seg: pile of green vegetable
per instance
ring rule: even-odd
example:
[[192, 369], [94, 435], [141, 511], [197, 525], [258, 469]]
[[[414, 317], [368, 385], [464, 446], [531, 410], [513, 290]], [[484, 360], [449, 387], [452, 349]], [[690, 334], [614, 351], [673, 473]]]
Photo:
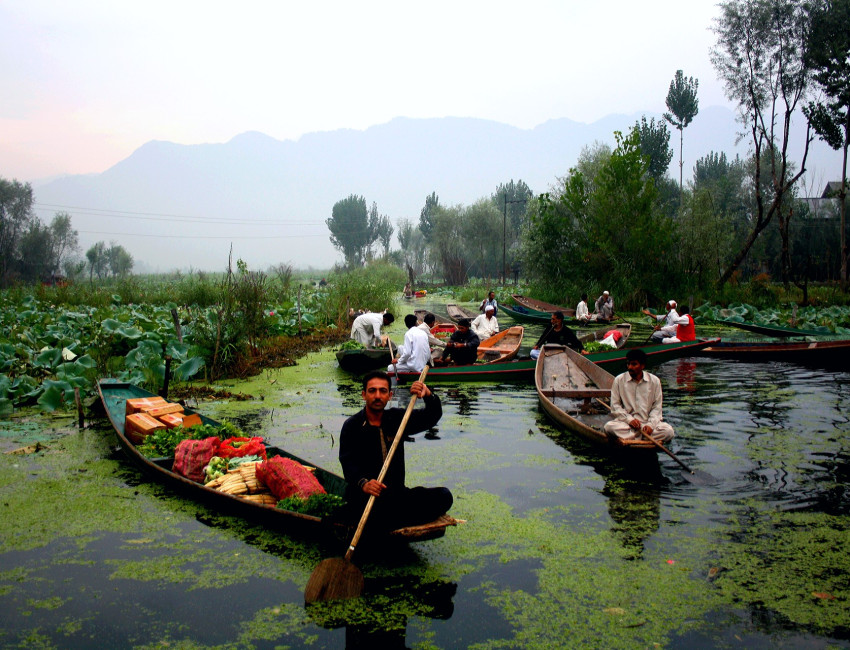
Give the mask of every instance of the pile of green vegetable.
[[155, 431], [145, 438], [145, 442], [137, 447], [140, 452], [147, 457], [154, 458], [173, 457], [178, 444], [184, 440], [201, 440], [214, 436], [222, 440], [232, 437], [246, 437], [241, 429], [229, 422], [225, 422], [220, 425], [202, 424], [187, 428], [177, 427], [170, 429], [163, 429]]
[[316, 493], [305, 499], [297, 495], [291, 496], [278, 502], [277, 508], [320, 517], [326, 517], [332, 515], [345, 505], [344, 499], [336, 495], [325, 493]]

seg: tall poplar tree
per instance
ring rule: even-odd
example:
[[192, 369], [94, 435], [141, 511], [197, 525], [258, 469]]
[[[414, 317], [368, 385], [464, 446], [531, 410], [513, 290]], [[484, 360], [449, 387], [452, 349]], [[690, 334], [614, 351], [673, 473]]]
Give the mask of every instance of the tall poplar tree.
[[699, 109], [697, 94], [699, 82], [692, 77], [688, 78], [684, 77], [682, 70], [677, 70], [674, 78], [671, 82], [666, 100], [666, 104], [670, 112], [664, 114], [665, 119], [674, 127], [680, 131], [680, 193], [683, 186], [683, 131], [691, 122], [697, 114]]

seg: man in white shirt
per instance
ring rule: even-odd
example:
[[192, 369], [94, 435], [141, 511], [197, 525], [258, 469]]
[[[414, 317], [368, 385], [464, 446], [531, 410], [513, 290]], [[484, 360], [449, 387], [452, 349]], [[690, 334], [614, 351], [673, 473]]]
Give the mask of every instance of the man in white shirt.
[[627, 354], [627, 372], [619, 375], [614, 380], [611, 391], [611, 415], [615, 418], [603, 425], [605, 432], [624, 439], [641, 438], [641, 432], [662, 443], [671, 440], [674, 436], [674, 430], [670, 425], [662, 420], [662, 390], [660, 380], [654, 375], [644, 371], [647, 356], [640, 348], [632, 348]]
[[479, 307], [479, 311], [483, 313], [485, 312], [487, 306], [492, 306], [494, 309], [494, 316], [498, 311], [498, 306], [497, 302], [495, 298], [495, 293], [492, 291], [490, 291], [487, 298], [483, 300]]
[[581, 299], [576, 308], [576, 313], [575, 318], [580, 321], [587, 322], [590, 320], [591, 316], [588, 309], [587, 300], [587, 295], [588, 294], [584, 293], [581, 295]]
[[680, 316], [676, 310], [677, 304], [675, 300], [669, 300], [666, 305], [667, 310], [666, 314], [653, 315], [648, 309], [643, 309], [642, 313], [648, 316], [655, 318], [659, 323], [663, 322], [663, 325], [657, 325], [653, 333], [650, 338], [650, 342], [660, 343], [666, 338], [675, 337], [677, 326]]
[[402, 345], [399, 349], [399, 358], [393, 359], [388, 368], [388, 372], [421, 372], [431, 359], [431, 353], [427, 335], [418, 326], [418, 320], [414, 314], [408, 314], [405, 318], [405, 324], [408, 328]]
[[472, 322], [470, 327], [482, 342], [488, 338], [499, 332], [499, 327], [498, 322], [494, 314], [496, 309], [491, 305], [486, 305], [484, 313], [475, 318]]
[[422, 322], [417, 327], [425, 332], [428, 337], [428, 341], [431, 346], [442, 348], [445, 348], [446, 342], [439, 339], [431, 333], [431, 329], [436, 323], [436, 317], [431, 313], [427, 313], [424, 317]]
[[382, 344], [381, 337], [381, 328], [390, 324], [395, 320], [393, 315], [388, 312], [383, 314], [370, 312], [358, 316], [353, 322], [350, 334], [350, 338], [368, 347], [380, 346]]

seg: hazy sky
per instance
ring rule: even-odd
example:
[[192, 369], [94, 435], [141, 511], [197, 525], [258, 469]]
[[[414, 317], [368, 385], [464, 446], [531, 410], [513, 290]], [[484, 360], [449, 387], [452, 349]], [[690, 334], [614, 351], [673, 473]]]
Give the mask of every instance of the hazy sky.
[[55, 174], [102, 172], [151, 139], [185, 143], [224, 142], [245, 131], [259, 131], [278, 139], [295, 139], [308, 132], [348, 128], [362, 129], [397, 117], [479, 117], [528, 129], [555, 117], [590, 123], [610, 113], [662, 112], [669, 84], [678, 68], [699, 79], [700, 107], [729, 104], [709, 62], [709, 50], [714, 40], [710, 27], [718, 11], [715, 0], [582, 1], [470, 2], [304, 2], [264, 1], [220, 2], [80, 0], [2, 0], [0, 8], [0, 177], [31, 181]]

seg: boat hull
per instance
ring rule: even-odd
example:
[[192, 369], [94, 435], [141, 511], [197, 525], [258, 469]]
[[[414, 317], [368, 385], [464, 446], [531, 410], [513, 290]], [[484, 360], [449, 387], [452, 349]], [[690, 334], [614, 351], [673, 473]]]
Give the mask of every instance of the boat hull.
[[603, 427], [610, 418], [606, 409], [594, 403], [594, 399], [608, 399], [614, 379], [612, 375], [580, 354], [568, 348], [548, 344], [543, 346], [535, 368], [535, 385], [541, 406], [546, 413], [554, 422], [596, 444], [612, 448], [656, 455], [657, 446], [642, 438], [624, 439], [605, 433]]

